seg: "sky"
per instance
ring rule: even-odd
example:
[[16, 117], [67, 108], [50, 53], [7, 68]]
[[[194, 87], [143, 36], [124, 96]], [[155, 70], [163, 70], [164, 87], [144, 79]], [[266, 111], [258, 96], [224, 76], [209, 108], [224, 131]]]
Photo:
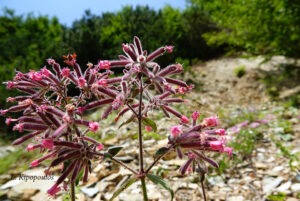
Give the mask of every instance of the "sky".
[[90, 9], [93, 14], [99, 15], [104, 12], [113, 12], [121, 10], [123, 6], [128, 5], [136, 6], [137, 5], [147, 5], [151, 8], [157, 10], [164, 7], [166, 5], [170, 5], [175, 8], [184, 9], [186, 4], [186, 0], [152, 0], [148, 1], [144, 0], [0, 0], [0, 13], [2, 15], [4, 8], [14, 9], [16, 15], [27, 14], [31, 12], [36, 16], [43, 15], [47, 15], [50, 17], [56, 16], [63, 25], [71, 26], [73, 21], [80, 19], [83, 15], [85, 10]]

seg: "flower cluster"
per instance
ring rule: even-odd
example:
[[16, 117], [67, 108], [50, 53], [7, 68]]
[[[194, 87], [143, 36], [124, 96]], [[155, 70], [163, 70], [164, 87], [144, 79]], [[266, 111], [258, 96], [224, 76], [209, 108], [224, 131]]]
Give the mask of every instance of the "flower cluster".
[[192, 122], [190, 125], [183, 123], [171, 127], [170, 132], [169, 140], [169, 144], [176, 149], [177, 154], [179, 158], [184, 158], [182, 157], [187, 156], [188, 160], [181, 166], [180, 170], [181, 174], [185, 174], [188, 171], [197, 171], [202, 173], [206, 173], [207, 169], [205, 161], [214, 167], [218, 168], [218, 163], [216, 162], [205, 154], [207, 152], [214, 152], [227, 153], [230, 157], [232, 154], [232, 148], [226, 146], [225, 130], [221, 128], [216, 128], [218, 125], [218, 118], [215, 116], [204, 118], [200, 124], [195, 124], [199, 116], [199, 112], [194, 112], [192, 115]]
[[[17, 104], [7, 109], [0, 110], [0, 115], [5, 116], [10, 113], [21, 113], [20, 118], [7, 117], [6, 124], [14, 123], [13, 130], [21, 132], [29, 132], [13, 142], [14, 145], [18, 145], [30, 139], [34, 140], [33, 144], [29, 144], [26, 149], [32, 151], [37, 149], [44, 153], [42, 157], [31, 162], [30, 167], [38, 166], [47, 159], [51, 160], [49, 168], [59, 165], [63, 166], [61, 175], [54, 185], [47, 192], [54, 197], [65, 184], [74, 183], [80, 172], [83, 172], [83, 182], [87, 181], [88, 175], [91, 170], [91, 162], [97, 160], [101, 162], [105, 156], [109, 156], [113, 161], [124, 166], [143, 180], [146, 175], [157, 161], [156, 159], [145, 172], [143, 161], [143, 138], [141, 126], [144, 122], [146, 131], [151, 131], [155, 123], [147, 117], [154, 110], [160, 110], [168, 117], [172, 115], [176, 116], [180, 123], [172, 127], [169, 139], [169, 144], [176, 149], [179, 157], [187, 156], [188, 160], [181, 168], [182, 175], [190, 168], [192, 164], [196, 164], [203, 169], [204, 160], [217, 168], [218, 164], [205, 155], [205, 151], [226, 152], [231, 155], [232, 149], [225, 146], [225, 129], [215, 129], [218, 124], [217, 117], [205, 118], [200, 124], [196, 123], [199, 116], [199, 112], [193, 112], [191, 120], [172, 107], [172, 103], [183, 103], [187, 101], [179, 97], [188, 92], [194, 87], [181, 80], [170, 77], [183, 72], [182, 64], [173, 64], [163, 68], [153, 60], [167, 53], [172, 53], [174, 46], [162, 46], [150, 54], [145, 50], [143, 50], [141, 42], [138, 37], [134, 37], [133, 43], [121, 45], [125, 55], [120, 55], [118, 60], [99, 60], [96, 66], [88, 62], [86, 70], [82, 70], [76, 61], [76, 54], [69, 54], [63, 57], [66, 66], [62, 67], [53, 59], [47, 59], [48, 65], [39, 70], [26, 73], [17, 72], [13, 80], [6, 82], [7, 89], [17, 89], [26, 95], [6, 98], [8, 102], [16, 102]], [[114, 111], [118, 111], [115, 122], [126, 113], [130, 111], [131, 117], [125, 122], [129, 123], [136, 118], [139, 123], [139, 150], [140, 168], [139, 172], [131, 169], [113, 157], [109, 151], [105, 152], [103, 144], [87, 136], [87, 132], [97, 132], [100, 127], [99, 123], [85, 120], [84, 115], [86, 111], [94, 110], [100, 107], [105, 107], [101, 117], [103, 119]], [[123, 68], [123, 75], [112, 77], [114, 68]], [[79, 92], [76, 96], [71, 96], [69, 92], [74, 84]], [[46, 173], [51, 171], [47, 168]]]

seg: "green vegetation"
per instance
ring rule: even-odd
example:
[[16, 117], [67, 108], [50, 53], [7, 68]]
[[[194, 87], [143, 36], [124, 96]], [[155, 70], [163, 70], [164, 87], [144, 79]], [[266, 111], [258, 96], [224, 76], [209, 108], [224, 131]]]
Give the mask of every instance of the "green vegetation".
[[23, 150], [19, 149], [19, 150], [12, 152], [5, 156], [1, 158], [0, 159], [1, 160], [0, 167], [0, 174], [7, 174], [12, 172], [10, 171], [21, 172], [25, 170], [28, 169], [29, 165], [29, 161], [34, 160], [32, 159], [36, 158], [36, 153], [32, 152], [24, 152]]
[[239, 78], [243, 77], [246, 73], [246, 69], [245, 66], [239, 66], [234, 69], [234, 74]]

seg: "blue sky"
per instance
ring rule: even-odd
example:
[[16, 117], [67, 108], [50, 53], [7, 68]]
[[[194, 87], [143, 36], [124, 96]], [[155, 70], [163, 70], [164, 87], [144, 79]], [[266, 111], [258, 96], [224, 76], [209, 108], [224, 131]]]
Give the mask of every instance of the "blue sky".
[[17, 15], [30, 13], [31, 11], [36, 16], [40, 15], [57, 16], [62, 24], [70, 26], [74, 20], [79, 19], [83, 16], [85, 10], [89, 9], [95, 14], [100, 14], [104, 12], [112, 12], [119, 11], [123, 6], [128, 5], [147, 5], [151, 8], [158, 10], [168, 4], [175, 8], [184, 9], [186, 4], [186, 0], [152, 0], [148, 1], [144, 0], [0, 0], [0, 14], [3, 13], [3, 9], [6, 7], [14, 10]]

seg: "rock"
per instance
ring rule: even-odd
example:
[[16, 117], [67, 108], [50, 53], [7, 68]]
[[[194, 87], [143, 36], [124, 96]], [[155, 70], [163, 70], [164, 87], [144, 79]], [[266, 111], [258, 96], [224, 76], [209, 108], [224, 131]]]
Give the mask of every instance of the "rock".
[[245, 200], [243, 196], [231, 196], [233, 197], [229, 197], [225, 200], [230, 201], [244, 201]]
[[0, 147], [0, 158], [4, 157], [12, 152], [16, 151], [16, 148], [13, 146], [2, 146], [4, 147]]
[[30, 200], [32, 196], [33, 197], [39, 190], [35, 189], [24, 189], [23, 192], [22, 199], [25, 200]]
[[225, 184], [223, 178], [219, 176], [214, 176], [216, 177], [208, 177], [207, 180], [209, 184], [213, 186], [217, 186], [221, 187], [225, 186]]
[[284, 183], [279, 186], [276, 190], [279, 192], [287, 192], [288, 190], [291, 186], [292, 182], [290, 181], [288, 181]]
[[285, 169], [284, 168], [283, 166], [277, 166], [273, 168], [273, 169], [268, 171], [267, 174], [270, 176], [276, 176]]
[[296, 184], [292, 184], [291, 187], [292, 192], [296, 192], [294, 193], [299, 192], [300, 192], [300, 183], [294, 183]]
[[15, 180], [11, 180], [6, 183], [0, 187], [1, 190], [4, 190], [12, 187], [22, 182], [21, 180], [13, 179]]
[[292, 197], [290, 197], [285, 200], [287, 201], [298, 201], [300, 200]]
[[8, 174], [2, 174], [4, 175], [0, 175], [0, 184], [3, 184], [11, 180], [12, 178], [12, 176]]
[[87, 195], [87, 196], [91, 198], [95, 196], [99, 191], [99, 188], [97, 187], [83, 187], [79, 190], [82, 192]]
[[259, 162], [255, 162], [254, 165], [257, 169], [267, 169], [268, 167], [265, 163]]
[[265, 177], [263, 180], [263, 192], [265, 193], [269, 193], [273, 191], [283, 180], [283, 178], [282, 177], [278, 177], [274, 179], [274, 178], [269, 177]]

